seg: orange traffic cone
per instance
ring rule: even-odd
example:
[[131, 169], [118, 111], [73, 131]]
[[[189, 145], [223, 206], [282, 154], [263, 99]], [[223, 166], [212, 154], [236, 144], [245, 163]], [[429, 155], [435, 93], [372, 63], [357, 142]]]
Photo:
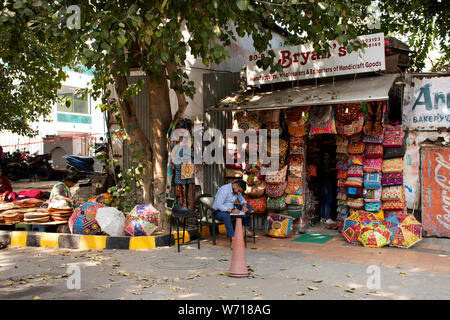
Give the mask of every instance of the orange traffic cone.
[[249, 273], [247, 268], [246, 261], [246, 257], [244, 241], [243, 235], [242, 220], [241, 218], [236, 219], [235, 234], [233, 239], [232, 260], [231, 258], [230, 268], [227, 276], [234, 277], [247, 277]]

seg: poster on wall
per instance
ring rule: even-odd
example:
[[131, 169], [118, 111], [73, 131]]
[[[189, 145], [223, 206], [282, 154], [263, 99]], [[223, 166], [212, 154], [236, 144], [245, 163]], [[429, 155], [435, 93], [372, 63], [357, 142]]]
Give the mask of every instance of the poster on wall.
[[422, 207], [422, 224], [427, 236], [445, 237], [450, 238], [450, 147], [424, 147], [421, 151], [421, 173], [422, 187], [421, 185], [422, 195], [421, 199]]
[[314, 52], [313, 44], [285, 47], [273, 50], [275, 54], [274, 61], [279, 63], [282, 67], [284, 71], [271, 74], [269, 69], [265, 70], [257, 66], [257, 61], [265, 57], [269, 57], [269, 53], [252, 53], [247, 59], [247, 85], [256, 85], [313, 78], [326, 77], [377, 71], [385, 70], [385, 56], [384, 33], [377, 33], [375, 34], [360, 36], [357, 38], [368, 45], [362, 50], [348, 52], [345, 46], [335, 41], [329, 41], [332, 48], [330, 52], [322, 55]]
[[450, 76], [435, 77], [427, 78], [418, 78], [413, 76], [406, 79], [406, 83], [404, 91], [403, 118], [405, 125], [411, 130], [433, 130], [450, 127]]

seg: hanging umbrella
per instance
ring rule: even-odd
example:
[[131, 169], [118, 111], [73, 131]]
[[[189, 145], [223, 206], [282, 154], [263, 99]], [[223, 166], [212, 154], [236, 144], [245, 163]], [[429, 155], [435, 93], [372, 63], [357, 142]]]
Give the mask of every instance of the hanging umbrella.
[[141, 205], [136, 205], [128, 215], [129, 216], [146, 220], [158, 226], [159, 224], [160, 215], [159, 211], [150, 204], [145, 204]]
[[124, 214], [120, 211], [113, 207], [106, 207], [97, 209], [96, 219], [98, 224], [103, 232], [111, 236], [124, 236], [125, 218]]
[[390, 231], [392, 235], [390, 239], [390, 246], [402, 247], [403, 248], [408, 248], [420, 241], [422, 238], [422, 227], [421, 223], [416, 220], [413, 215], [405, 213], [397, 213], [399, 214], [394, 214], [387, 218], [383, 223]]
[[128, 215], [126, 219], [124, 231], [130, 235], [133, 236], [148, 236], [152, 234], [157, 228], [157, 225], [147, 220], [130, 216]]
[[378, 228], [372, 229], [366, 229], [366, 231], [361, 233], [358, 239], [365, 247], [379, 248], [389, 244], [389, 238], [391, 234], [389, 230], [385, 227], [382, 225], [380, 225], [376, 227]]
[[85, 234], [89, 235], [101, 233], [101, 229], [97, 222], [96, 217], [97, 210], [106, 206], [101, 204], [93, 202], [87, 202], [79, 207], [75, 209], [73, 213], [68, 222], [70, 230], [72, 234]]
[[358, 239], [362, 228], [366, 225], [370, 223], [375, 222], [380, 223], [376, 215], [372, 213], [361, 211], [355, 211], [351, 216], [345, 219], [343, 228], [342, 233], [349, 243], [358, 244], [360, 243]]

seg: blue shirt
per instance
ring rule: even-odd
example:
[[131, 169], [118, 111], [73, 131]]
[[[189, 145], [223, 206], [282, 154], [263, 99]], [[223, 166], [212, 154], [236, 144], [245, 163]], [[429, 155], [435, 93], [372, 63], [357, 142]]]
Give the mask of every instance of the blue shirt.
[[234, 204], [236, 200], [237, 199], [238, 199], [241, 205], [245, 204], [247, 203], [241, 193], [237, 194], [234, 193], [232, 187], [232, 183], [231, 183], [224, 185], [217, 191], [213, 205], [213, 209], [216, 210], [223, 211], [227, 211], [228, 209], [232, 209], [235, 207]]

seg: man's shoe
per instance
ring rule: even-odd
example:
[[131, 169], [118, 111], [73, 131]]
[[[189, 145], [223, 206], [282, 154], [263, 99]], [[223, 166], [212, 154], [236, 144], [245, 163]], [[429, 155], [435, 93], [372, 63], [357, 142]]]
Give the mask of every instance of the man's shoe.
[[245, 235], [248, 237], [253, 237], [254, 236], [254, 232], [250, 230], [246, 230]]

